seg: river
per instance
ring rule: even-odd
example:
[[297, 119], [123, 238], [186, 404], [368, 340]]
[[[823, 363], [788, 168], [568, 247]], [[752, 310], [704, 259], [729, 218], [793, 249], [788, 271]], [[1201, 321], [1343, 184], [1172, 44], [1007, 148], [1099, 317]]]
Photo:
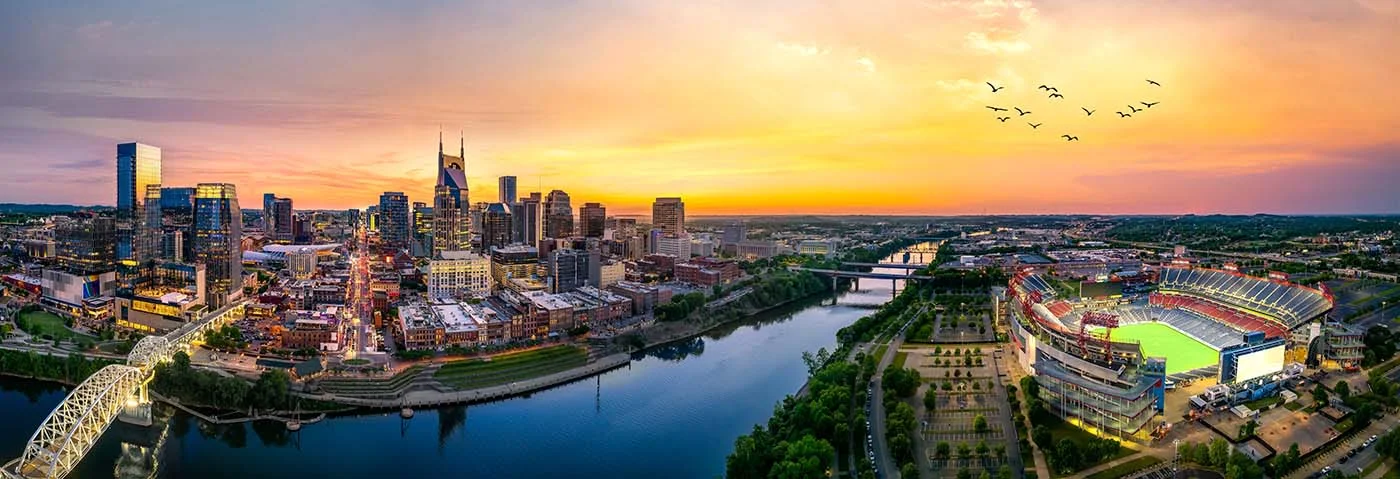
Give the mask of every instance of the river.
[[[107, 478], [135, 462], [134, 471], [156, 469], [158, 478], [225, 478], [564, 477], [709, 478], [723, 476], [725, 458], [737, 436], [768, 420], [777, 401], [799, 389], [807, 375], [801, 352], [835, 347], [835, 332], [891, 298], [889, 281], [861, 281], [861, 290], [811, 300], [781, 308], [690, 341], [653, 349], [626, 367], [528, 396], [484, 404], [419, 411], [413, 419], [403, 420], [396, 413], [337, 416], [289, 434], [279, 422], [214, 427], [173, 411], [167, 428], [136, 428], [118, 422], [107, 432], [70, 477]], [[5, 425], [0, 431], [0, 456], [7, 460], [18, 456], [33, 431], [66, 395], [67, 387], [5, 377], [0, 380], [0, 405]], [[154, 462], [131, 461], [143, 450], [131, 444], [140, 444], [156, 450]], [[910, 262], [929, 261], [933, 256], [915, 253]], [[886, 261], [904, 261], [904, 253], [897, 253]]]

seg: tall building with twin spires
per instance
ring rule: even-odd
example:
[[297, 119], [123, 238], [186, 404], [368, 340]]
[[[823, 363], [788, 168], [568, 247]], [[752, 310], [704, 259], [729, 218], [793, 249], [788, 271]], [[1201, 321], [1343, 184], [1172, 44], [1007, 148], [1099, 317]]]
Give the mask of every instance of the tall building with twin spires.
[[469, 193], [465, 175], [465, 158], [464, 137], [461, 141], [458, 157], [444, 154], [441, 133], [440, 135], [438, 161], [438, 178], [434, 189], [432, 241], [431, 253], [433, 257], [440, 257], [443, 251], [462, 251], [471, 249], [470, 217], [468, 210], [469, 204]]

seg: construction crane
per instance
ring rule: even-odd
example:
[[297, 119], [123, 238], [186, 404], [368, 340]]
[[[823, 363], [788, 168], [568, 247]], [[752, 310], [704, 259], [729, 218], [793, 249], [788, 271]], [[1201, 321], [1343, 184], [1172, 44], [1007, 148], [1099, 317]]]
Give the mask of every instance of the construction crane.
[[1090, 335], [1086, 328], [1088, 326], [1101, 326], [1105, 328], [1105, 334], [1104, 338], [1105, 346], [1105, 359], [1108, 363], [1112, 361], [1111, 350], [1111, 330], [1119, 326], [1118, 316], [1113, 313], [1098, 311], [1084, 313], [1081, 318], [1079, 324], [1079, 346], [1086, 356], [1088, 352], [1086, 346], [1087, 340]]

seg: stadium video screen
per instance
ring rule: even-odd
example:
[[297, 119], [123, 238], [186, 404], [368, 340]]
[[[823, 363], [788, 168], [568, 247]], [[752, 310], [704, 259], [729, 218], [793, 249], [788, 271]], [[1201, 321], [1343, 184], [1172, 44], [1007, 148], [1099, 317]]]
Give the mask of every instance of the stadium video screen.
[[1084, 281], [1080, 283], [1081, 290], [1079, 296], [1089, 298], [1098, 298], [1118, 296], [1122, 295], [1124, 286], [1121, 282], [1102, 282]]
[[1285, 347], [1281, 343], [1279, 346], [1243, 355], [1237, 358], [1237, 371], [1235, 381], [1242, 382], [1283, 371], [1285, 359], [1284, 355]]

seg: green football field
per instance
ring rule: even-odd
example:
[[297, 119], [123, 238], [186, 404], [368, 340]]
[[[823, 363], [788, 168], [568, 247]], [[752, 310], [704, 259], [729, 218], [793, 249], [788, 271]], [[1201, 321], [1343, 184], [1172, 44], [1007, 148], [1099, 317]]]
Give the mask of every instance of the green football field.
[[[1111, 336], [1115, 340], [1140, 342], [1145, 354], [1150, 357], [1158, 356], [1167, 358], [1167, 373], [1171, 374], [1191, 370], [1216, 364], [1219, 360], [1219, 352], [1191, 338], [1164, 324], [1152, 323], [1139, 323], [1116, 327]], [[1102, 332], [1101, 328], [1095, 332]]]

